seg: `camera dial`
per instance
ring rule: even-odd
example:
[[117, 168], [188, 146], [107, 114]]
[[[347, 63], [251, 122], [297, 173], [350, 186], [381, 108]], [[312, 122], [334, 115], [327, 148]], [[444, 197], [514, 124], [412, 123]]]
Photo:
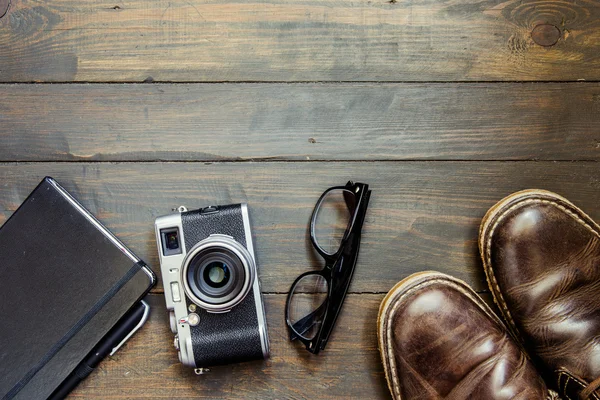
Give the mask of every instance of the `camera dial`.
[[194, 246], [187, 255], [184, 261], [181, 276], [185, 292], [192, 302], [198, 306], [210, 312], [217, 313], [228, 311], [244, 299], [249, 292], [255, 279], [255, 266], [253, 258], [249, 253], [246, 248], [229, 236], [214, 234]]

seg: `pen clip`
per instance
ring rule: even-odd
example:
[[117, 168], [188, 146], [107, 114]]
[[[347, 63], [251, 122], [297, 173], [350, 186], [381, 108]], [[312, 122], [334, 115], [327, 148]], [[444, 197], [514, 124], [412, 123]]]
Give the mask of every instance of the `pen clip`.
[[150, 310], [149, 306], [146, 302], [142, 300], [141, 303], [144, 307], [144, 311], [142, 316], [139, 322], [125, 338], [116, 346], [112, 350], [109, 356], [113, 356], [135, 333], [144, 325], [148, 318]]

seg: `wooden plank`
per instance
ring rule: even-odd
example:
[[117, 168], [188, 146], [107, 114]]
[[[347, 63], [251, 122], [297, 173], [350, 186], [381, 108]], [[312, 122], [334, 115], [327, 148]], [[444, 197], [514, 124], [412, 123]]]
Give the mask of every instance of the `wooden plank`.
[[150, 85], [0, 85], [0, 161], [46, 161], [101, 160], [124, 161], [154, 160], [197, 161], [265, 159], [294, 160], [403, 160], [411, 159], [496, 160], [534, 159], [543, 160], [600, 160], [600, 84], [507, 83], [503, 84], [198, 84]]
[[598, 221], [600, 217], [598, 205], [600, 198], [600, 164], [594, 162], [292, 162], [256, 163], [36, 163], [0, 164], [0, 223], [7, 219], [44, 175], [52, 175], [139, 255], [157, 271], [159, 266], [153, 228], [153, 219], [182, 204], [192, 208], [214, 204], [249, 203], [260, 276], [265, 293], [285, 293], [295, 278], [303, 272], [321, 265], [308, 240], [307, 227], [312, 209], [320, 194], [328, 187], [345, 183], [349, 178], [370, 183], [373, 193], [364, 228], [360, 257], [350, 291], [384, 293], [398, 281], [411, 273], [426, 270], [439, 270], [465, 280], [479, 291], [486, 288], [477, 250], [478, 227], [485, 212], [501, 198], [519, 189], [540, 188], [555, 191], [567, 197]]
[[157, 398], [180, 399], [343, 399], [352, 398], [375, 399], [390, 398], [377, 348], [376, 323], [379, 304], [384, 295], [348, 295], [337, 324], [325, 351], [316, 356], [309, 353], [299, 345], [289, 342], [284, 319], [285, 295], [264, 295], [270, 340], [271, 356], [268, 361], [257, 361], [212, 368], [208, 374], [196, 377], [191, 369], [181, 365], [177, 358], [162, 295], [148, 295], [152, 310], [149, 322], [128, 344], [113, 357], [101, 363], [98, 369], [73, 392], [69, 399], [142, 399]]
[[22, 0], [13, 2], [7, 14], [0, 20], [0, 82], [59, 81], [131, 82], [154, 81], [335, 81], [578, 80], [599, 80], [600, 74], [600, 6], [597, 1], [517, 0], [443, 0], [434, 2], [383, 0], [338, 1], [334, 0], [239, 0], [234, 2], [222, 0], [102, 0], [91, 3], [74, 0], [56, 0], [50, 1]]
[[[311, 355], [298, 344], [289, 342], [283, 316], [286, 296], [282, 294], [263, 296], [267, 316], [270, 341], [271, 357], [266, 361], [258, 361], [211, 368], [210, 372], [202, 376], [195, 376], [190, 369], [182, 366], [178, 361], [176, 352], [172, 347], [173, 334], [171, 333], [162, 295], [156, 294], [146, 297], [152, 309], [149, 321], [116, 355], [104, 361], [71, 395], [68, 399], [101, 399], [198, 398], [215, 399], [219, 398], [238, 399], [342, 399], [351, 398], [374, 399], [390, 398], [386, 384], [377, 344], [376, 318], [383, 295], [367, 294], [348, 294], [337, 323], [326, 349], [317, 356]], [[491, 298], [490, 294], [483, 294], [482, 298], [490, 304]]]

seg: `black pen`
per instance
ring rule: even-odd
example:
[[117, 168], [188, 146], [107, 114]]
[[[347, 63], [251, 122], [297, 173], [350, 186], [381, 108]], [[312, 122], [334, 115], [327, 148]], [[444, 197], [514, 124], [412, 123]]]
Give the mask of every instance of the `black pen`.
[[131, 336], [141, 328], [148, 318], [150, 308], [146, 302], [140, 301], [127, 312], [87, 356], [50, 396], [48, 400], [57, 400], [65, 398], [72, 390], [96, 368], [104, 358], [115, 353]]

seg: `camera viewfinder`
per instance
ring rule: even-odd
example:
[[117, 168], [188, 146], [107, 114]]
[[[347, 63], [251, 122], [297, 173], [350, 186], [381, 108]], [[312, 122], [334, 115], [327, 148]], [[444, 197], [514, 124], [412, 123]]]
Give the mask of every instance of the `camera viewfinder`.
[[179, 234], [178, 228], [169, 228], [160, 230], [161, 238], [161, 245], [164, 256], [169, 256], [179, 254], [183, 253], [182, 252]]

